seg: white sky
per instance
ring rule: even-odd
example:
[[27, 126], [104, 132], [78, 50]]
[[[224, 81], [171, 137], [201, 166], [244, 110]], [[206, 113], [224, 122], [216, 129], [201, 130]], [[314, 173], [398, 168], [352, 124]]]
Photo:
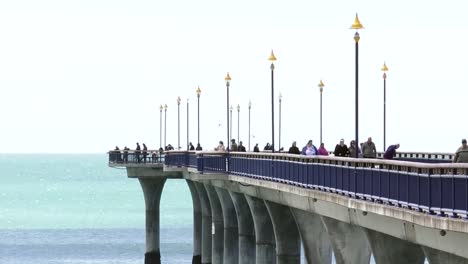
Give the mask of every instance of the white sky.
[[[116, 145], [134, 147], [136, 142], [146, 142], [150, 149], [159, 148], [159, 105], [168, 103], [167, 142], [177, 146], [177, 96], [181, 96], [181, 146], [186, 143], [186, 99], [190, 98], [190, 140], [196, 144], [196, 87], [201, 86], [201, 144], [205, 149], [215, 147], [217, 141], [226, 139], [226, 93], [224, 77], [229, 70], [232, 78], [230, 98], [234, 106], [241, 105], [241, 141], [248, 142], [247, 103], [252, 100], [252, 143], [258, 143], [262, 147], [271, 140], [271, 88], [268, 56], [272, 48], [277, 56], [275, 75], [275, 103], [277, 108], [279, 91], [283, 94], [282, 144], [286, 149], [295, 139], [301, 147], [310, 139], [319, 144], [319, 91], [317, 85], [322, 78], [325, 84], [323, 102], [323, 140], [330, 151], [341, 137], [348, 143], [354, 136], [354, 31], [349, 29], [357, 12], [366, 29], [360, 31], [360, 142], [372, 135], [379, 151], [383, 149], [383, 85], [381, 67], [385, 60], [389, 69], [387, 83], [387, 145], [400, 142], [402, 151], [432, 151], [453, 152], [460, 144], [461, 138], [468, 137], [466, 111], [468, 59], [468, 14], [468, 1], [404, 0], [382, 1], [239, 0], [235, 1], [210, 0], [190, 1], [97, 0], [43, 1], [9, 0], [0, 2], [0, 117], [1, 123], [0, 152], [105, 152]], [[234, 112], [233, 137], [237, 139], [237, 112]], [[278, 141], [278, 112], [276, 108], [276, 137]]]

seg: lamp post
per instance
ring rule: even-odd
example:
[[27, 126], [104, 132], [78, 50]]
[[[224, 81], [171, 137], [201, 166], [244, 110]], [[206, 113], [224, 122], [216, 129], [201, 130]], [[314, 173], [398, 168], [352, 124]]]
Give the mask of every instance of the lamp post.
[[179, 95], [177, 99], [178, 111], [178, 150], [182, 149], [181, 148], [180, 143], [180, 105], [181, 99]]
[[270, 70], [271, 68], [271, 106], [272, 124], [272, 140], [271, 149], [273, 153], [274, 151], [274, 70], [275, 66], [274, 65], [274, 61], [277, 61], [272, 49], [269, 59], [268, 57], [268, 60], [272, 62], [271, 63]]
[[164, 106], [160, 105], [160, 150], [162, 147], [162, 115], [163, 107]]
[[228, 72], [225, 78], [226, 85], [227, 91], [227, 124], [226, 122], [227, 130], [227, 139], [226, 144], [229, 144], [229, 119], [230, 121], [229, 114], [229, 89], [231, 78]]
[[282, 149], [281, 148], [281, 119], [282, 115], [281, 114], [282, 98], [282, 94], [280, 92], [279, 97], [279, 143], [278, 150]]
[[167, 124], [167, 109], [168, 107], [166, 103], [164, 106], [165, 113], [164, 118], [165, 118], [164, 129], [164, 144], [165, 148], [167, 146], [166, 144], [166, 140]]
[[186, 144], [187, 148], [187, 152], [190, 148], [189, 143], [189, 100], [187, 97], [187, 136], [186, 134], [187, 138], [187, 142]]
[[196, 143], [200, 144], [200, 100], [201, 90], [199, 86], [198, 87], [196, 91], [197, 95], [198, 107], [197, 113], [198, 111], [198, 142]]
[[383, 104], [384, 108], [383, 115], [384, 113], [383, 124], [383, 132], [384, 152], [386, 151], [386, 77], [387, 79], [386, 71], [388, 71], [388, 69], [385, 62], [381, 69], [384, 73], [383, 74], [383, 80], [384, 96], [384, 100]]
[[237, 142], [239, 145], [240, 139], [239, 141], [240, 136], [239, 138], [240, 126], [240, 107], [239, 103], [237, 107], [238, 117], [238, 125]]
[[320, 82], [318, 86], [320, 89], [320, 143], [323, 143], [322, 138], [322, 99], [323, 87], [325, 86], [323, 82], [322, 81], [321, 79]]
[[248, 135], [249, 133], [248, 142], [248, 149], [250, 152], [250, 138], [251, 138], [250, 134], [250, 130], [251, 114], [251, 108], [252, 104], [250, 100], [249, 101], [248, 108], [249, 112], [248, 127]]
[[359, 48], [358, 44], [360, 39], [360, 34], [359, 36], [358, 30], [364, 28], [360, 21], [359, 20], [357, 13], [354, 22], [351, 27], [351, 29], [356, 29], [356, 32], [354, 36], [355, 44], [355, 142], [356, 146], [355, 151], [355, 157], [358, 158], [358, 150], [359, 146], [358, 135], [359, 126], [358, 117], [358, 107], [359, 103], [358, 94], [358, 65], [359, 67], [358, 60], [358, 54]]
[[233, 109], [232, 104], [229, 109], [230, 111], [230, 126], [229, 124], [230, 130], [230, 136], [229, 141], [225, 144], [227, 144], [227, 147], [229, 147], [229, 143], [232, 136], [232, 113]]

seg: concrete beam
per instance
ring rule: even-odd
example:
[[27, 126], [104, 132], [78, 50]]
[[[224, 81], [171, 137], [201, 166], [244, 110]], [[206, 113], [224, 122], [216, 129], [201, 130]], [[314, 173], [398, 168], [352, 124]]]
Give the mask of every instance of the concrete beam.
[[423, 264], [425, 260], [425, 255], [420, 246], [376, 231], [364, 228], [363, 229], [368, 239], [376, 263], [383, 264], [390, 264], [394, 263], [407, 264]]
[[[431, 248], [422, 246], [424, 253], [428, 260], [430, 264], [444, 264], [448, 263], [453, 264], [468, 264], [468, 259], [463, 258], [446, 252]], [[462, 245], [465, 246], [466, 248], [466, 245]]]
[[142, 179], [138, 178], [144, 194], [145, 203], [146, 241], [145, 264], [161, 264], [160, 249], [160, 232], [159, 211], [160, 199], [165, 182], [167, 178], [162, 178]]
[[202, 213], [202, 222], [201, 245], [202, 243], [201, 250], [201, 263], [206, 264], [212, 263], [212, 214], [211, 207], [207, 193], [203, 184], [198, 182], [194, 182], [197, 192], [199, 196]]
[[201, 236], [202, 232], [202, 211], [200, 203], [200, 199], [196, 188], [195, 183], [189, 180], [186, 180], [188, 186], [191, 194], [193, 206], [193, 255], [192, 264], [201, 264], [201, 254], [202, 240]]
[[270, 217], [263, 200], [247, 195], [245, 195], [248, 204], [253, 218], [255, 230], [256, 244], [256, 264], [276, 264], [276, 246], [275, 237], [272, 224]]
[[292, 215], [289, 207], [265, 200], [265, 204], [272, 221], [273, 228], [275, 236], [276, 248], [276, 256], [277, 264], [300, 264], [300, 257], [301, 245], [299, 232], [293, 216]]
[[229, 193], [227, 190], [215, 187], [214, 187], [219, 199], [221, 205], [223, 217], [224, 225], [224, 251], [223, 264], [238, 264], [239, 248], [239, 239], [238, 224], [236, 212], [233, 202]]
[[223, 214], [220, 202], [217, 194], [213, 186], [205, 184], [204, 185], [207, 192], [211, 208], [212, 214], [212, 220], [214, 227], [212, 234], [212, 264], [223, 264], [224, 252], [224, 223]]
[[370, 261], [371, 251], [364, 233], [360, 227], [333, 219], [325, 216], [321, 216], [322, 221], [327, 231], [334, 252], [335, 258], [337, 264], [368, 264]]
[[290, 210], [293, 215], [299, 230], [304, 250], [304, 254], [308, 263], [317, 263], [330, 264], [332, 260], [332, 250], [329, 238], [325, 228], [322, 223], [321, 219], [319, 215], [302, 210], [290, 207]]
[[239, 228], [239, 263], [246, 264], [255, 264], [256, 255], [255, 242], [255, 230], [251, 212], [250, 211], [249, 206], [244, 195], [240, 193], [236, 192], [229, 192], [236, 210], [238, 226]]

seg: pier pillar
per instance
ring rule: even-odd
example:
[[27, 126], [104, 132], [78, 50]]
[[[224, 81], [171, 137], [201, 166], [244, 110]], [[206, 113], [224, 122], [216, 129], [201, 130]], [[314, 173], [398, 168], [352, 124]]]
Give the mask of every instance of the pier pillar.
[[363, 230], [366, 234], [369, 243], [376, 263], [383, 264], [390, 264], [394, 263], [407, 264], [423, 264], [425, 260], [425, 256], [420, 246], [404, 240], [394, 237], [372, 230], [363, 228]]
[[447, 263], [454, 264], [468, 264], [468, 259], [452, 254], [435, 249], [423, 246], [422, 245], [422, 249], [430, 264], [443, 264]]
[[159, 211], [160, 199], [166, 178], [156, 178], [148, 179], [138, 178], [144, 194], [145, 203], [146, 241], [145, 264], [161, 264], [160, 245], [160, 227], [159, 223], [160, 217]]
[[277, 264], [300, 264], [301, 247], [300, 236], [296, 223], [289, 207], [265, 200], [265, 204], [271, 219], [275, 236], [276, 246], [276, 256]]
[[275, 237], [274, 233], [271, 219], [263, 200], [247, 195], [245, 195], [247, 201], [253, 218], [255, 230], [256, 244], [256, 264], [276, 264], [276, 248]]
[[220, 201], [222, 210], [224, 226], [224, 255], [223, 259], [225, 264], [238, 264], [239, 248], [239, 242], [238, 223], [237, 219], [236, 212], [233, 202], [229, 193], [226, 189], [215, 187], [216, 192]]
[[214, 228], [212, 235], [212, 264], [223, 264], [224, 250], [224, 225], [223, 214], [220, 202], [217, 194], [213, 186], [205, 184], [205, 188], [207, 192], [212, 212], [212, 220]]
[[193, 206], [193, 255], [192, 264], [201, 264], [201, 254], [202, 240], [201, 236], [202, 232], [202, 211], [200, 203], [200, 199], [196, 188], [194, 183], [190, 180], [186, 180], [188, 186], [191, 194]]
[[255, 231], [254, 224], [250, 210], [249, 206], [244, 195], [240, 193], [234, 192], [229, 192], [233, 202], [236, 212], [237, 216], [239, 239], [239, 263], [246, 264], [255, 264], [256, 255], [255, 238]]
[[332, 260], [332, 250], [330, 242], [328, 235], [319, 215], [294, 208], [290, 208], [295, 220], [299, 230], [304, 250], [304, 254], [307, 261], [307, 263], [317, 263], [330, 264]]
[[371, 250], [368, 244], [366, 236], [360, 227], [323, 216], [321, 216], [322, 221], [328, 233], [333, 250], [336, 262], [336, 264], [367, 264], [370, 262]]
[[197, 192], [199, 196], [202, 212], [201, 247], [201, 263], [206, 264], [212, 263], [212, 215], [211, 208], [207, 193], [203, 184], [198, 182], [194, 182]]

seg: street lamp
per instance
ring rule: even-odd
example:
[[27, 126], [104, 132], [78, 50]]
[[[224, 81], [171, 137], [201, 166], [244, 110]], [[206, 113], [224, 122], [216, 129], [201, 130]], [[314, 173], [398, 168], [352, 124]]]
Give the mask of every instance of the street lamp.
[[226, 122], [227, 130], [227, 138], [226, 145], [229, 144], [229, 119], [230, 121], [229, 114], [229, 89], [231, 78], [228, 72], [225, 78], [226, 85], [227, 91], [227, 124]]
[[272, 62], [271, 63], [270, 70], [271, 68], [271, 105], [272, 123], [272, 140], [271, 149], [273, 153], [274, 151], [274, 70], [275, 66], [274, 65], [274, 61], [277, 61], [272, 49], [269, 59], [268, 57], [268, 60]]
[[180, 146], [180, 104], [181, 100], [180, 96], [177, 97], [178, 113], [178, 149], [179, 151], [181, 147]]
[[186, 134], [187, 138], [187, 142], [186, 144], [187, 148], [187, 152], [190, 148], [189, 143], [189, 100], [187, 97], [187, 136]]
[[167, 146], [166, 144], [166, 140], [167, 124], [167, 109], [168, 107], [166, 103], [164, 106], [165, 114], [164, 119], [165, 117], [164, 132], [164, 144], [165, 148]]
[[323, 82], [322, 81], [321, 79], [320, 82], [318, 85], [318, 86], [320, 89], [320, 143], [323, 143], [322, 138], [322, 99], [323, 87], [325, 86]]
[[162, 147], [162, 113], [163, 107], [164, 106], [160, 105], [160, 150]]
[[[232, 116], [233, 106], [231, 105], [229, 109], [230, 111], [230, 126], [229, 124], [230, 128], [230, 137], [232, 137], [232, 118], [233, 120]], [[227, 143], [227, 147], [231, 146], [229, 144], [230, 140], [230, 138], [229, 141]]]
[[240, 126], [240, 107], [239, 103], [237, 107], [238, 115], [238, 129], [237, 133], [238, 131], [237, 135], [238, 133], [237, 138], [237, 142], [239, 145], [240, 140], [239, 139], [239, 134], [240, 128], [239, 130]]
[[387, 79], [386, 71], [388, 71], [388, 69], [385, 62], [381, 69], [384, 73], [383, 74], [383, 78], [384, 96], [384, 121], [383, 128], [384, 136], [383, 134], [384, 150], [383, 150], [385, 153], [386, 149], [386, 77]]
[[248, 129], [249, 138], [248, 136], [248, 149], [250, 152], [250, 138], [251, 138], [250, 134], [250, 130], [251, 116], [251, 108], [252, 104], [250, 100], [249, 101], [248, 108], [249, 112]]
[[197, 109], [198, 115], [198, 144], [200, 144], [200, 100], [201, 90], [199, 86], [198, 85], [197, 91], [196, 89], [198, 104], [198, 111]]
[[356, 29], [356, 32], [354, 36], [355, 44], [355, 142], [356, 146], [355, 151], [355, 157], [358, 158], [358, 150], [359, 146], [358, 135], [359, 126], [358, 117], [358, 106], [359, 102], [358, 95], [358, 65], [359, 67], [358, 58], [358, 45], [360, 38], [358, 31], [359, 29], [363, 29], [364, 28], [360, 21], [359, 20], [358, 15], [357, 13], [355, 19], [350, 29]]
[[279, 143], [278, 150], [282, 149], [281, 148], [281, 116], [282, 118], [281, 111], [282, 99], [282, 95], [280, 92], [279, 97]]

